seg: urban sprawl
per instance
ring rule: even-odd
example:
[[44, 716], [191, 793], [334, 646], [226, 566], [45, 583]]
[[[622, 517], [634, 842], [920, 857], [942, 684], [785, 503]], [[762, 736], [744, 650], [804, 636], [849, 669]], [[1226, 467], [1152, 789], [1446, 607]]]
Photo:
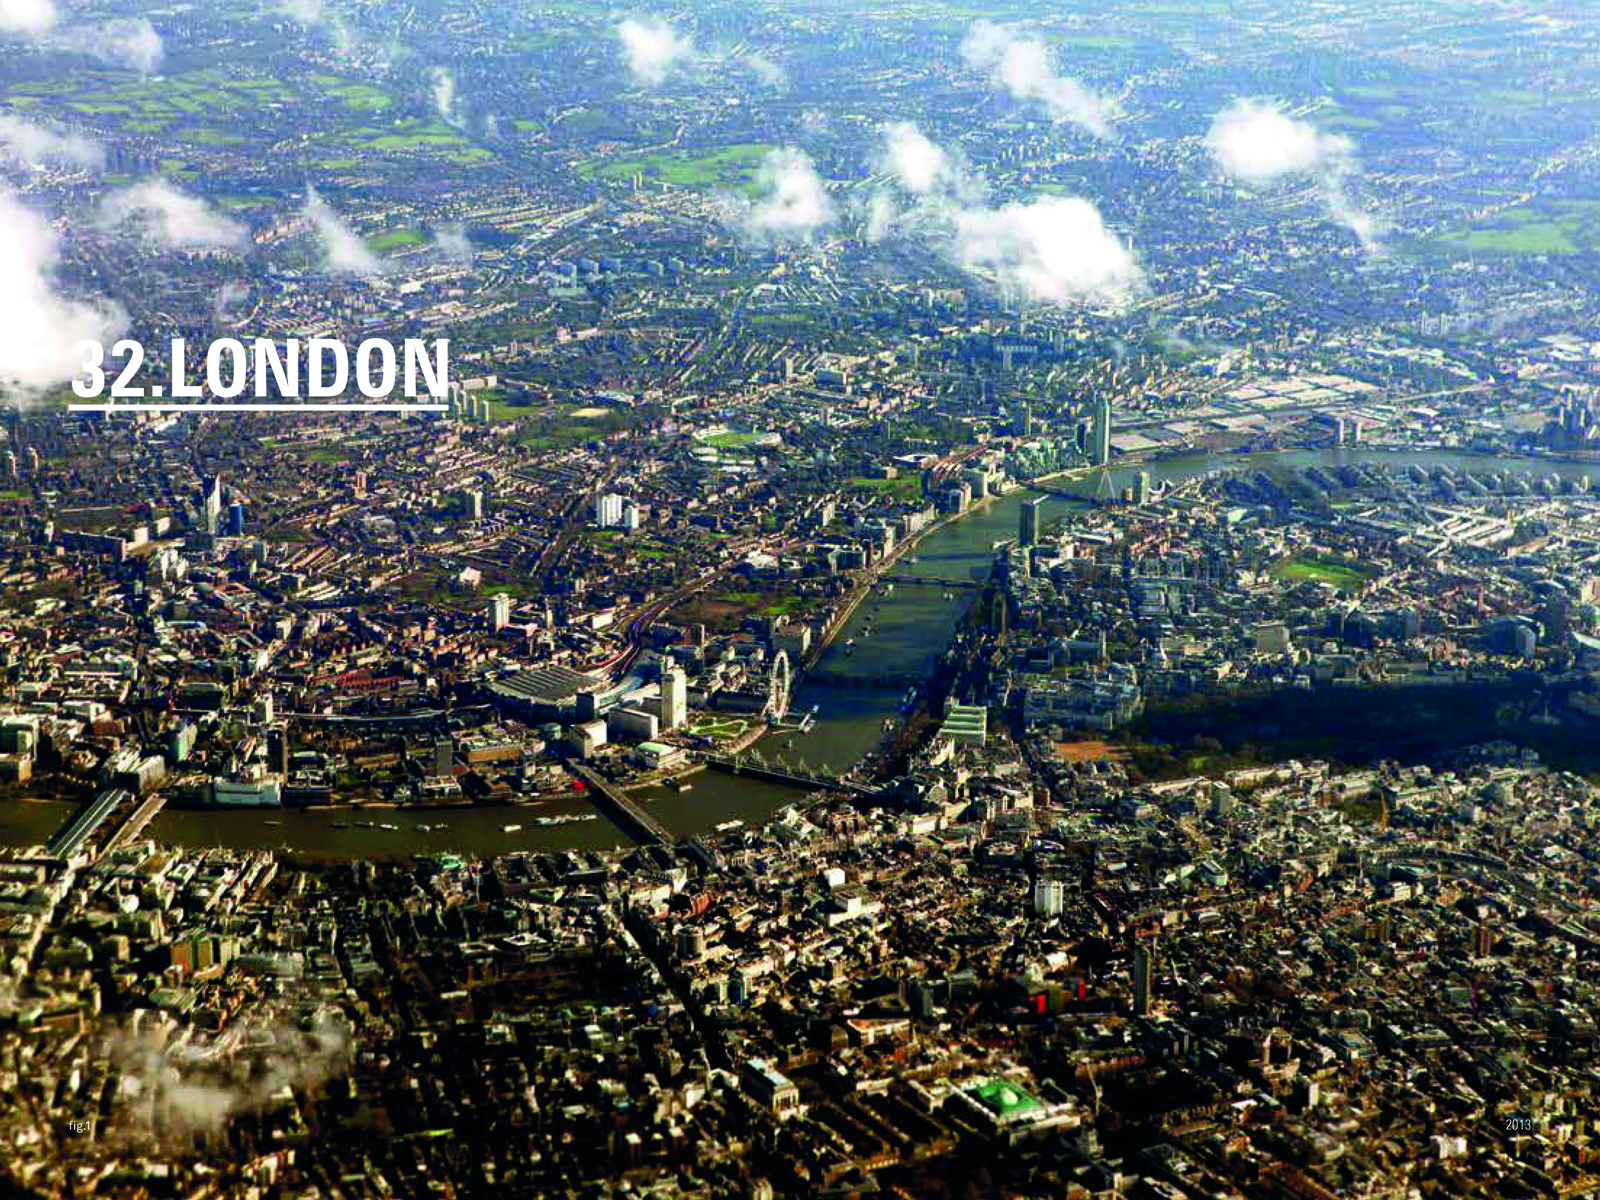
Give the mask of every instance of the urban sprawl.
[[[871, 11], [721, 2], [636, 16], [452, 0], [79, 11], [0, 1], [0, 525], [0, 1190], [25, 1197], [983, 1197], [1139, 1200], [1600, 1196], [1600, 172], [1600, 33], [1586, 4], [1096, 3], [1069, 13], [922, 5]], [[291, 403], [289, 347], [348, 347], [342, 404], [382, 397], [361, 346], [450, 347], [445, 412], [237, 413], [203, 387], [160, 412], [174, 352], [225, 340], [229, 393]], [[103, 383], [107, 413], [69, 412], [84, 337], [104, 344]]]

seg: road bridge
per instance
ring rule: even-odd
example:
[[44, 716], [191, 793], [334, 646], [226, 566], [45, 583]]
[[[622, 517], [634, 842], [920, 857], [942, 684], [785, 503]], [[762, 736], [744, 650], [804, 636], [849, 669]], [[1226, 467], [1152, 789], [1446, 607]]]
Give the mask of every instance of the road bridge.
[[109, 853], [131, 843], [137, 839], [149, 823], [163, 809], [167, 798], [165, 794], [158, 792], [149, 795], [133, 810], [122, 824], [107, 841], [104, 853]]
[[911, 672], [861, 674], [823, 669], [810, 671], [804, 676], [803, 683], [841, 689], [874, 690], [893, 690], [911, 687], [923, 682], [923, 677]]
[[828, 775], [804, 774], [781, 767], [773, 767], [741, 760], [709, 756], [704, 760], [707, 768], [745, 777], [755, 778], [810, 790], [829, 790], [850, 792], [861, 796], [876, 796], [880, 794], [877, 789]]
[[953, 579], [934, 576], [927, 576], [899, 573], [887, 573], [877, 577], [882, 582], [944, 588], [952, 590], [963, 590], [976, 591], [983, 585], [970, 579]]
[[674, 836], [642, 806], [611, 786], [593, 770], [580, 764], [573, 764], [570, 769], [587, 785], [587, 794], [598, 810], [612, 821], [627, 835], [639, 843], [669, 846], [675, 841]]
[[47, 844], [47, 853], [54, 856], [71, 857], [95, 834], [118, 805], [133, 798], [133, 793], [119, 788], [106, 789], [71, 817]]

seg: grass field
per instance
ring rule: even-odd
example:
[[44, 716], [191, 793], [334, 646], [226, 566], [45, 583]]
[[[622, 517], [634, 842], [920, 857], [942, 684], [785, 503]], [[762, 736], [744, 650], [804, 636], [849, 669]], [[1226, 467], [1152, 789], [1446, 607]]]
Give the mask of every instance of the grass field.
[[1402, 98], [1402, 92], [1398, 87], [1387, 85], [1349, 85], [1340, 90], [1345, 94], [1358, 99], [1370, 101], [1393, 101]]
[[1600, 252], [1600, 201], [1567, 199], [1542, 201], [1507, 209], [1477, 223], [1447, 228], [1416, 248], [1423, 252], [1496, 256], [1568, 255]]
[[758, 617], [800, 617], [819, 601], [814, 597], [763, 591], [730, 589], [696, 596], [672, 610], [669, 619], [684, 624], [703, 623], [710, 631], [718, 633], [738, 630], [746, 619]]
[[1550, 98], [1545, 94], [1524, 89], [1504, 88], [1486, 90], [1478, 94], [1484, 106], [1492, 110], [1523, 110], [1545, 106], [1550, 103]]
[[1079, 740], [1059, 742], [1054, 744], [1054, 751], [1057, 758], [1063, 762], [1127, 761], [1129, 754], [1126, 747], [1108, 742], [1102, 738], [1086, 738]]
[[686, 726], [689, 733], [718, 741], [733, 740], [745, 732], [749, 724], [748, 719], [731, 717], [704, 718]]
[[368, 245], [374, 252], [381, 253], [397, 249], [417, 247], [425, 243], [426, 237], [421, 230], [413, 228], [403, 228], [384, 232], [366, 239]]
[[324, 74], [314, 74], [309, 78], [327, 95], [337, 99], [351, 110], [367, 112], [380, 112], [393, 108], [393, 98], [381, 89], [367, 83], [345, 81], [336, 76]]
[[215, 139], [241, 135], [209, 127], [194, 117], [213, 118], [224, 123], [234, 119], [243, 120], [271, 105], [287, 106], [305, 102], [305, 91], [268, 77], [237, 79], [218, 67], [161, 77], [135, 80], [122, 73], [96, 70], [71, 70], [51, 79], [19, 81], [5, 88], [4, 103], [25, 107], [44, 101], [89, 116], [124, 116], [147, 132], [176, 122], [173, 132], [189, 141], [217, 144]]
[[720, 449], [735, 449], [747, 446], [759, 439], [763, 434], [751, 432], [730, 430], [708, 435], [701, 435], [695, 439], [702, 443]]
[[884, 497], [909, 501], [920, 496], [921, 486], [920, 478], [915, 475], [906, 475], [891, 479], [884, 479], [859, 476], [850, 478], [850, 486], [857, 489], [875, 492]]
[[613, 182], [626, 182], [639, 174], [645, 181], [695, 189], [754, 190], [757, 169], [762, 159], [774, 147], [765, 143], [742, 143], [700, 152], [659, 153], [588, 161], [574, 168], [580, 177]]
[[0, 88], [0, 111], [36, 109], [41, 104], [89, 119], [94, 124], [150, 135], [164, 134], [170, 142], [215, 149], [278, 143], [297, 128], [316, 127], [322, 134], [305, 144], [306, 165], [334, 171], [360, 165], [359, 153], [387, 156], [420, 154], [466, 164], [494, 157], [491, 151], [473, 145], [455, 129], [435, 117], [395, 117], [396, 97], [382, 87], [324, 72], [283, 80], [267, 75], [238, 78], [218, 67], [163, 76], [135, 79], [123, 73], [98, 70], [67, 70], [52, 78], [19, 81]]
[[769, 616], [784, 616], [803, 610], [806, 606], [805, 599], [797, 596], [753, 591], [727, 591], [713, 594], [707, 598], [712, 603], [740, 608], [754, 615]]
[[1096, 50], [1113, 50], [1129, 48], [1137, 44], [1135, 40], [1130, 37], [1107, 34], [1066, 33], [1054, 36], [1049, 39], [1052, 44], [1073, 49]]
[[[531, 415], [528, 409], [506, 407], [501, 410], [491, 403], [491, 419], [520, 419], [516, 444], [540, 452], [565, 450], [629, 425], [633, 421], [626, 413], [607, 409], [599, 416], [582, 415], [588, 410], [576, 407], [560, 409], [552, 415]], [[496, 417], [499, 410], [516, 416], [510, 417]]]
[[1569, 255], [1600, 251], [1600, 200], [1553, 200], [1507, 209], [1481, 224], [1447, 230], [1435, 236], [1426, 246], [1446, 252], [1496, 256]]
[[1328, 128], [1352, 130], [1368, 130], [1381, 128], [1384, 123], [1380, 120], [1369, 116], [1346, 113], [1340, 113], [1335, 115], [1322, 118], [1320, 123]]
[[[1213, 739], [1221, 749], [1211, 749], [1202, 768], [1211, 775], [1231, 764], [1317, 758], [1356, 766], [1382, 758], [1406, 762], [1434, 762], [1458, 748], [1501, 738], [1536, 749], [1551, 767], [1589, 775], [1600, 770], [1600, 746], [1594, 723], [1586, 721], [1548, 725], [1516, 715], [1543, 707], [1546, 697], [1526, 682], [1508, 680], [1449, 684], [1429, 683], [1323, 687], [1309, 693], [1275, 688], [1227, 697], [1201, 696], [1158, 700], [1126, 731], [1136, 763], [1150, 779], [1192, 774], [1188, 750], [1196, 739]], [[1565, 698], [1557, 694], [1549, 705], [1560, 711]], [[1351, 812], [1353, 820], [1372, 814]]]
[[1269, 573], [1275, 578], [1292, 581], [1315, 580], [1329, 584], [1342, 592], [1351, 592], [1360, 588], [1370, 577], [1369, 573], [1361, 567], [1338, 560], [1319, 557], [1309, 554], [1300, 554], [1273, 564]]

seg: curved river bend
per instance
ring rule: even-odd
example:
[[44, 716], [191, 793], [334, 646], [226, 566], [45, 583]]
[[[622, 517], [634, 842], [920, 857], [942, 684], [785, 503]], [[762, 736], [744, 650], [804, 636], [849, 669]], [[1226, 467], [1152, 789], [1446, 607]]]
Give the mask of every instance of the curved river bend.
[[[533, 821], [540, 816], [586, 816], [594, 811], [580, 795], [535, 808], [433, 811], [369, 810], [363, 813], [283, 810], [166, 810], [149, 827], [157, 839], [193, 847], [220, 846], [241, 849], [282, 847], [328, 858], [401, 856], [452, 851], [466, 855], [612, 847], [627, 841], [606, 818], [539, 827]], [[868, 596], [817, 664], [835, 678], [926, 677], [969, 603], [971, 592], [901, 584], [888, 596]], [[1553, 474], [1574, 479], [1587, 473], [1588, 465], [1435, 451], [1405, 451], [1349, 447], [1326, 451], [1292, 451], [1243, 456], [1193, 456], [1106, 471], [1117, 494], [1146, 469], [1154, 482], [1181, 482], [1217, 469], [1282, 468], [1370, 462]], [[837, 687], [806, 683], [791, 704], [797, 713], [818, 706], [814, 730], [782, 744], [760, 743], [765, 755], [822, 767], [847, 769], [877, 742], [885, 719], [899, 714], [905, 687]], [[776, 808], [801, 796], [791, 788], [705, 771], [693, 777], [688, 792], [659, 788], [636, 793], [671, 831], [693, 836], [732, 818], [758, 825]], [[923, 538], [916, 550], [918, 576], [966, 580], [988, 571], [994, 542], [1015, 536], [1021, 499], [1039, 494], [1021, 489]], [[21, 802], [0, 807], [0, 845], [25, 845], [45, 842], [74, 807], [58, 802]], [[391, 822], [398, 830], [332, 829], [333, 820]], [[1055, 495], [1047, 499], [1046, 520], [1058, 516], [1076, 502]], [[448, 827], [426, 833], [413, 829], [418, 822]], [[507, 824], [521, 824], [519, 831], [504, 832]]]

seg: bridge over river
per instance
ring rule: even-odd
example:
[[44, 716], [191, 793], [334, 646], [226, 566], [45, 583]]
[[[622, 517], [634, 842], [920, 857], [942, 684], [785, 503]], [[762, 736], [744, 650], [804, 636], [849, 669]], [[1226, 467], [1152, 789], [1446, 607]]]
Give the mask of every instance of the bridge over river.
[[593, 770], [581, 764], [575, 764], [570, 768], [586, 784], [589, 797], [599, 811], [638, 843], [671, 846], [677, 839], [642, 806], [611, 786]]
[[879, 581], [913, 585], [943, 588], [949, 590], [962, 590], [975, 591], [983, 585], [971, 579], [958, 579], [901, 573], [884, 573], [878, 577]]
[[878, 789], [831, 775], [823, 774], [803, 774], [796, 770], [738, 759], [732, 759], [708, 755], [705, 760], [706, 768], [737, 775], [750, 777], [810, 790], [829, 790], [849, 792], [857, 795], [874, 797], [881, 794]]
[[804, 676], [803, 683], [819, 686], [846, 689], [870, 690], [903, 689], [915, 686], [924, 681], [916, 672], [890, 672], [866, 675], [824, 669], [810, 671]]

